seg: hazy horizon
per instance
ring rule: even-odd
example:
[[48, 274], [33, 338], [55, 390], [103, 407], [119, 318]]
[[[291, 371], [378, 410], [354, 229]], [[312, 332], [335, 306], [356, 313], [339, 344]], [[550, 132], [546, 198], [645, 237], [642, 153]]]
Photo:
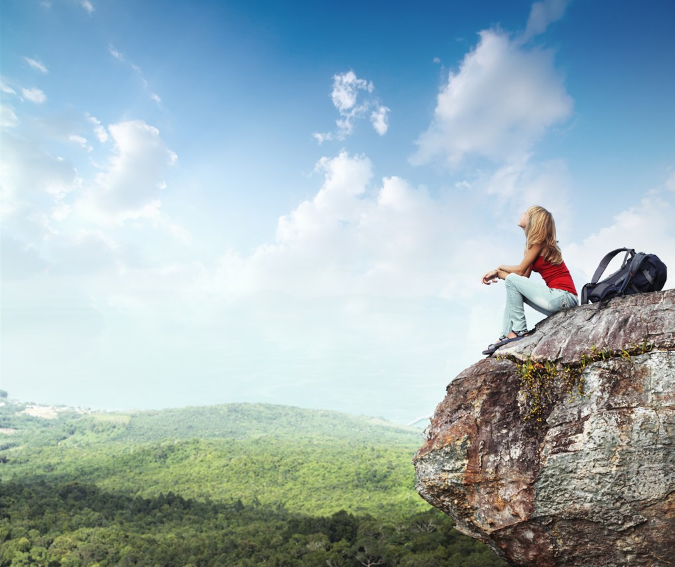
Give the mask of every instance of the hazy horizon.
[[[666, 264], [675, 267], [675, 65], [674, 2], [480, 0], [476, 2], [327, 2], [100, 0], [29, 0], [3, 3], [0, 24], [0, 190], [1, 254], [0, 387], [17, 400], [101, 409], [155, 409], [235, 403], [270, 403], [381, 417], [403, 424], [432, 413], [453, 377], [482, 358], [480, 352], [500, 334], [504, 286], [481, 286], [480, 278], [487, 269], [521, 260], [524, 236], [515, 224], [524, 208], [539, 203], [554, 212], [562, 253], [580, 292], [606, 251], [625, 246], [659, 255]], [[530, 328], [539, 319], [528, 313]]]
[[[390, 420], [382, 416], [334, 410], [325, 408], [297, 405], [279, 404], [268, 402], [235, 402], [194, 405], [175, 406], [156, 408], [124, 407], [106, 409], [88, 406], [82, 406], [44, 402], [36, 402], [32, 400], [21, 400], [14, 397], [10, 394], [5, 400], [0, 399], [0, 404], [7, 402], [39, 409], [49, 409], [53, 410], [52, 416], [55, 417], [59, 410], [70, 410], [97, 413], [121, 413], [173, 411], [200, 408], [206, 408], [226, 406], [254, 406], [258, 405], [297, 409], [318, 412], [329, 412], [352, 417], [358, 417], [376, 420], [381, 420], [396, 426], [412, 428], [421, 432], [428, 423], [423, 423], [429, 418], [425, 416], [408, 423], [401, 423]], [[46, 417], [35, 411], [33, 415], [47, 419], [52, 417]]]

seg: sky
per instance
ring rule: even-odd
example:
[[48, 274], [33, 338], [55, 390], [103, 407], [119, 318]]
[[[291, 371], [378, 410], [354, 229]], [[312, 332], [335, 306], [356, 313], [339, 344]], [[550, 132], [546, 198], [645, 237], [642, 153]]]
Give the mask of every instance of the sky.
[[[370, 415], [405, 424], [432, 414], [453, 377], [482, 358], [481, 351], [500, 334], [504, 285], [481, 286], [481, 275], [500, 264], [518, 264], [525, 240], [516, 224], [523, 209], [538, 203], [553, 212], [563, 255], [579, 291], [606, 252], [623, 246], [655, 254], [675, 268], [675, 3], [667, 0], [422, 1], [310, 1], [0, 0], [0, 308], [0, 387], [16, 400], [104, 409], [147, 409], [242, 402], [276, 403]], [[541, 318], [527, 310], [530, 329]]]

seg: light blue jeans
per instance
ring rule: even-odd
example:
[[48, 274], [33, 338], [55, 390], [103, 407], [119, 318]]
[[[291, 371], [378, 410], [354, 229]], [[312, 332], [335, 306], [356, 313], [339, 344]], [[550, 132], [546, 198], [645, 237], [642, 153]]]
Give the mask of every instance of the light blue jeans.
[[561, 310], [578, 305], [577, 296], [568, 291], [549, 288], [545, 285], [532, 281], [528, 278], [515, 274], [509, 274], [505, 280], [507, 298], [503, 322], [502, 334], [507, 336], [510, 331], [517, 333], [527, 330], [527, 326], [524, 309], [524, 302], [536, 310], [548, 316]]

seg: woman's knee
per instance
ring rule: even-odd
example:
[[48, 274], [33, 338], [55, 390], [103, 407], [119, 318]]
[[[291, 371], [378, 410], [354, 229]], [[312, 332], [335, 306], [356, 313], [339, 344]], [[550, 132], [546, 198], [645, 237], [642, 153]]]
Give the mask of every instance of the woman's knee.
[[509, 273], [506, 277], [504, 281], [507, 286], [511, 287], [515, 286], [516, 279], [521, 276], [517, 276], [519, 275], [513, 273]]

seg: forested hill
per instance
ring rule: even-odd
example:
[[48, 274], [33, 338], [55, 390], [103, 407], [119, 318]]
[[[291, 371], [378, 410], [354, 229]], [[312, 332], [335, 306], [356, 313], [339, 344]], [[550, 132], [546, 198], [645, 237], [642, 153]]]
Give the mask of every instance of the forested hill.
[[334, 513], [343, 509], [357, 513], [387, 512], [394, 514], [423, 510], [427, 507], [415, 493], [411, 457], [421, 441], [421, 431], [392, 424], [380, 419], [283, 406], [259, 404], [239, 404], [154, 411], [117, 413], [110, 412], [90, 413], [68, 408], [40, 408], [6, 401], [0, 409], [0, 480], [25, 482], [76, 481], [92, 483], [102, 489], [152, 497], [171, 491], [187, 498], [226, 500], [238, 499], [245, 503], [259, 503], [285, 507], [298, 512]]
[[120, 439], [134, 441], [146, 441], [172, 438], [183, 439], [198, 437], [203, 439], [220, 438], [244, 439], [252, 437], [269, 436], [280, 438], [316, 438], [339, 439], [361, 442], [403, 443], [420, 444], [421, 430], [394, 425], [382, 419], [338, 413], [333, 411], [315, 410], [268, 404], [229, 404], [224, 405], [175, 409], [130, 414], [130, 420]]
[[272, 405], [242, 404], [144, 412], [97, 413], [65, 408], [39, 408], [0, 399], [0, 566], [47, 565], [54, 567], [170, 566], [311, 567], [322, 565], [357, 567], [364, 565], [423, 567], [495, 567], [502, 564], [486, 547], [453, 530], [451, 520], [425, 503], [415, 492], [411, 457], [421, 442], [421, 432], [371, 418]]
[[[91, 443], [117, 441], [121, 442], [144, 443], [171, 440], [202, 439], [247, 439], [259, 437], [271, 437], [279, 439], [310, 439], [341, 440], [358, 443], [385, 443], [416, 446], [421, 443], [421, 430], [397, 425], [379, 418], [345, 414], [337, 412], [268, 404], [232, 404], [148, 411], [106, 412], [93, 412], [64, 408], [56, 408], [47, 414], [51, 419], [36, 417], [40, 409], [27, 404], [6, 402], [0, 410], [0, 429], [8, 429], [18, 436], [13, 440], [17, 442], [21, 439], [31, 445], [66, 441]], [[24, 437], [21, 433], [31, 433]]]

